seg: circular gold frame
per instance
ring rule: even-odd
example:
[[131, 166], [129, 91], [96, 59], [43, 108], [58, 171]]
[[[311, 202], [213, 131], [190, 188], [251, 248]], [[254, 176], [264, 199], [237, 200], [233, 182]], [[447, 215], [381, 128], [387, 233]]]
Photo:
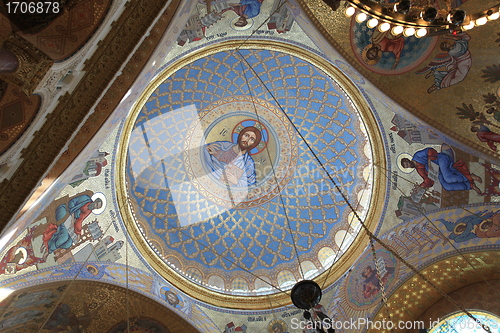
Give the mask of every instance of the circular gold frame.
[[[386, 169], [385, 151], [382, 137], [375, 118], [367, 103], [353, 83], [338, 69], [324, 59], [303, 49], [295, 46], [274, 41], [253, 41], [231, 40], [208, 46], [185, 57], [167, 68], [152, 81], [135, 104], [125, 123], [120, 141], [117, 157], [117, 199], [122, 217], [132, 240], [144, 257], [158, 273], [175, 286], [190, 296], [199, 300], [219, 307], [252, 310], [268, 309], [291, 304], [289, 292], [281, 292], [269, 295], [245, 296], [223, 294], [203, 287], [187, 279], [163, 262], [151, 249], [142, 235], [134, 221], [134, 214], [128, 200], [126, 184], [126, 160], [130, 135], [137, 116], [149, 97], [161, 83], [175, 72], [190, 63], [203, 57], [223, 51], [239, 49], [262, 49], [286, 53], [297, 57], [322, 70], [339, 84], [358, 111], [366, 128], [372, 149], [373, 175], [373, 191], [369, 209], [364, 223], [371, 231], [375, 228], [382, 216], [387, 185], [387, 180], [382, 171]], [[355, 261], [368, 243], [369, 239], [365, 232], [360, 232], [348, 249], [332, 267], [313, 279], [320, 285], [330, 285], [342, 275]]]

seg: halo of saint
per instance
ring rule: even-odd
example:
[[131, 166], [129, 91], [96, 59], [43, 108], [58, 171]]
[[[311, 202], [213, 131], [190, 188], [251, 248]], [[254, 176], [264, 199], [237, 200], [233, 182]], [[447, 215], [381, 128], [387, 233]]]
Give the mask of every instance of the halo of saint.
[[189, 176], [196, 189], [207, 198], [218, 205], [231, 208], [243, 209], [260, 205], [274, 198], [293, 176], [298, 154], [294, 129], [281, 111], [266, 101], [246, 96], [234, 96], [217, 101], [199, 113], [199, 120], [192, 125], [188, 132], [185, 149], [185, 161]]

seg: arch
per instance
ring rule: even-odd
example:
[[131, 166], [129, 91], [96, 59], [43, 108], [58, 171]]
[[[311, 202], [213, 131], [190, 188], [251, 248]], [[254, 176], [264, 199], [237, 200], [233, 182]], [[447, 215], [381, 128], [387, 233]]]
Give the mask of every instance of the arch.
[[278, 281], [278, 285], [281, 287], [283, 287], [291, 285], [296, 282], [296, 281], [295, 277], [291, 271], [287, 270], [282, 270], [282, 271], [278, 273], [277, 279]]
[[[30, 327], [34, 331], [67, 329], [68, 325], [72, 330], [81, 329], [90, 332], [114, 332], [131, 318], [140, 319], [137, 325], [141, 328], [149, 323], [164, 333], [177, 332], [198, 332], [195, 328], [170, 309], [135, 291], [118, 286], [100, 282], [90, 281], [61, 281], [37, 285], [14, 291], [4, 299], [5, 304], [10, 304], [8, 310], [4, 309], [1, 317], [0, 328], [16, 330], [21, 327]], [[61, 318], [71, 318], [71, 320], [62, 321]]]
[[217, 289], [221, 289], [221, 290], [225, 289], [225, 282], [223, 278], [221, 276], [217, 275], [213, 274], [215, 275], [210, 275], [207, 282], [209, 287]]

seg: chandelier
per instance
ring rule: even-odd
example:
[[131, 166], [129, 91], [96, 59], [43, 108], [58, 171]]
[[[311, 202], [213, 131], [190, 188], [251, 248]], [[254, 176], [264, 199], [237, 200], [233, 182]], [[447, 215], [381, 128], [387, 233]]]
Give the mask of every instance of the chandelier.
[[322, 0], [333, 9], [337, 10], [340, 6], [341, 1], [345, 1], [346, 7], [345, 12], [346, 16], [351, 17], [355, 15], [355, 19], [359, 23], [365, 22], [370, 29], [376, 28], [383, 32], [390, 31], [395, 35], [402, 34], [407, 37], [411, 36], [422, 37], [447, 33], [457, 33], [469, 30], [476, 26], [485, 25], [488, 21], [500, 18], [500, 3], [494, 6], [472, 14], [467, 13], [463, 10], [452, 5], [456, 1], [450, 0], [432, 1], [434, 0], [402, 0], [392, 3], [387, 3], [383, 0], [378, 1], [372, 0]]

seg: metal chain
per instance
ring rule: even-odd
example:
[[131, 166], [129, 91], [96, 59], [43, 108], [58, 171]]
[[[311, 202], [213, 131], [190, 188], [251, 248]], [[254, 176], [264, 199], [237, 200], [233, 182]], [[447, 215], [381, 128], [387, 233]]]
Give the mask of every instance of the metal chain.
[[[418, 270], [412, 265], [395, 252], [387, 245], [374, 235], [365, 225], [359, 216], [356, 211], [353, 210], [354, 214], [360, 223], [363, 228], [367, 233], [371, 241], [374, 240], [376, 241], [383, 247], [414, 272], [414, 273], [420, 277], [427, 283], [440, 293], [449, 301], [459, 308], [463, 312], [472, 319], [484, 329], [487, 333], [492, 333], [490, 328], [475, 317], [441, 289], [433, 283]], [[349, 206], [351, 204], [346, 200]]]
[[[377, 257], [373, 240], [374, 239], [370, 238], [370, 243], [374, 260], [376, 271], [380, 286], [380, 290], [384, 304], [386, 307], [386, 309], [389, 321], [393, 322], [392, 321], [392, 315], [390, 306], [385, 289], [385, 287], [383, 281], [383, 276], [382, 276], [380, 267], [378, 264]], [[395, 328], [391, 327], [391, 332], [393, 332]]]

